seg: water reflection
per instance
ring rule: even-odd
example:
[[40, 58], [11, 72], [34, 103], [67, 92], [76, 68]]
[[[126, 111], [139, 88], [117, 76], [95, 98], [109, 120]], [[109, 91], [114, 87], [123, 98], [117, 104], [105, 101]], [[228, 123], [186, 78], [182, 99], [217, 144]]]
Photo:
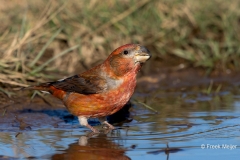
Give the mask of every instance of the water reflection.
[[131, 159], [129, 157], [125, 155], [125, 150], [122, 146], [110, 139], [109, 138], [106, 134], [102, 133], [98, 134], [100, 135], [82, 136], [81, 136], [77, 142], [70, 144], [66, 150], [64, 150], [64, 153], [58, 154], [53, 155], [51, 158], [53, 160], [60, 160], [64, 159], [66, 160], [85, 159], [110, 159], [108, 160], [114, 159], [127, 160]]

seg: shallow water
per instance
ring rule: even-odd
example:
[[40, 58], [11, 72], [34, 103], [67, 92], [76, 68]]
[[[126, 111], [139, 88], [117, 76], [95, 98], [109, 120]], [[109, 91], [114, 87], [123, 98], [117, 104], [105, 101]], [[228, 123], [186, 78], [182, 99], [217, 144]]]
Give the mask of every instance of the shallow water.
[[[30, 106], [19, 108], [15, 111], [26, 126], [20, 129], [21, 123], [20, 124], [12, 117], [10, 112], [3, 116], [3, 119], [0, 125], [0, 158], [11, 159], [25, 158], [42, 159], [125, 159], [198, 159], [211, 159], [216, 157], [218, 159], [228, 159], [239, 158], [240, 154], [240, 99], [240, 92], [236, 85], [224, 85], [219, 91], [215, 92], [220, 85], [213, 86], [210, 92], [206, 93], [207, 85], [199, 85], [201, 86], [180, 87], [160, 89], [156, 89], [148, 92], [143, 89], [138, 89], [132, 99], [134, 105], [130, 108], [128, 120], [121, 123], [115, 123], [116, 129], [107, 133], [90, 136], [88, 129], [79, 126], [76, 118], [70, 116], [64, 108], [53, 108], [49, 110], [41, 109], [40, 103], [32, 102]], [[152, 110], [137, 102], [143, 102], [152, 108]], [[98, 125], [98, 123], [92, 120], [91, 125]], [[33, 107], [33, 103], [36, 110], [26, 109]], [[94, 126], [99, 128], [101, 126]]]

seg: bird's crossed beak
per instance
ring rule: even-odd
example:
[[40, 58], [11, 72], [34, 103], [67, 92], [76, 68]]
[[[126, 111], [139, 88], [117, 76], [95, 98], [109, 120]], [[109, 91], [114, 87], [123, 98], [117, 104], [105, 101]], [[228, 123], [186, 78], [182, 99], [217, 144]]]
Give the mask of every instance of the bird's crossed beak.
[[138, 46], [137, 50], [135, 54], [135, 63], [138, 62], [143, 63], [147, 61], [149, 58], [150, 60], [151, 55], [150, 52], [146, 47], [142, 46]]

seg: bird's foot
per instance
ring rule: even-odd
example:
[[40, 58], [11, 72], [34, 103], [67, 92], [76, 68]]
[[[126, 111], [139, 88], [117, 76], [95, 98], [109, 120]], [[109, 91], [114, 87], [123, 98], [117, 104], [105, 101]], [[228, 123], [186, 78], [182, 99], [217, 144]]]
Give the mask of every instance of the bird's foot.
[[[107, 129], [113, 130], [114, 128], [115, 130], [115, 127], [107, 122], [107, 121], [102, 122], [107, 125], [108, 128]], [[105, 129], [106, 129], [107, 128], [105, 128]]]
[[101, 117], [99, 118], [98, 118], [101, 123], [101, 124], [105, 124], [105, 126], [103, 126], [104, 129], [111, 130], [115, 129], [114, 126], [113, 126], [107, 122], [107, 121], [106, 117]]
[[81, 125], [86, 127], [90, 129], [93, 133], [98, 134], [96, 133], [101, 133], [99, 131], [90, 125], [88, 123], [87, 118], [82, 116], [78, 116], [79, 121]]
[[91, 129], [91, 131], [95, 134], [96, 134], [100, 133], [98, 129], [95, 128], [88, 124], [85, 126], [90, 129]]

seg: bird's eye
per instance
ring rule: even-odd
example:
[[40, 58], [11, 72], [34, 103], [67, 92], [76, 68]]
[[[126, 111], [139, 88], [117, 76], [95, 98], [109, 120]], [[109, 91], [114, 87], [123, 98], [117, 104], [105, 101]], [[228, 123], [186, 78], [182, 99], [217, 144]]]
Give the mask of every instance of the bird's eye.
[[125, 55], [127, 55], [129, 53], [126, 49], [123, 53]]

